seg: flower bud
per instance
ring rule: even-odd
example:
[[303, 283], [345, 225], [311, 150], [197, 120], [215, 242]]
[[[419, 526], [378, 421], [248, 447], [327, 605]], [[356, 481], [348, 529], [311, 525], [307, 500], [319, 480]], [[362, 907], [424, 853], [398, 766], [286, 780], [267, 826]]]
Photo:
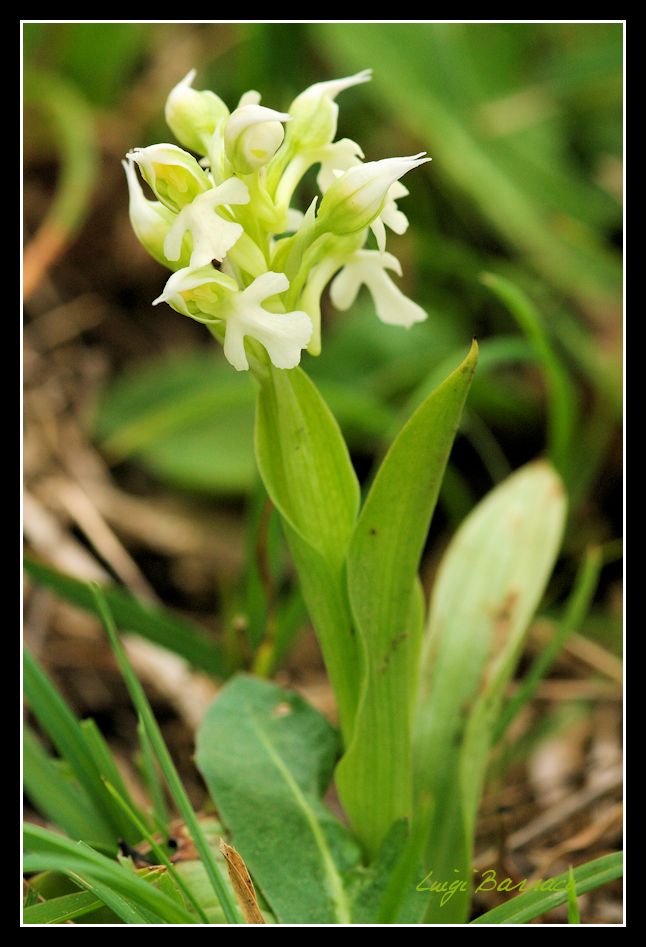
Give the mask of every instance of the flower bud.
[[289, 115], [255, 104], [247, 104], [236, 109], [231, 115], [225, 127], [224, 142], [226, 155], [235, 171], [242, 174], [250, 174], [268, 163], [281, 145], [284, 138], [284, 129], [281, 123], [289, 120]]
[[209, 142], [218, 123], [229, 115], [229, 110], [223, 101], [214, 93], [208, 90], [200, 91], [191, 88], [196, 72], [193, 68], [171, 91], [166, 101], [165, 112], [166, 122], [179, 142], [185, 147], [202, 155], [206, 154]]
[[333, 99], [343, 90], [371, 80], [371, 70], [368, 69], [349, 77], [314, 84], [301, 93], [290, 105], [289, 113], [294, 120], [288, 128], [288, 138], [294, 148], [306, 150], [322, 148], [332, 142], [336, 134], [338, 114], [338, 106]]
[[177, 146], [170, 144], [160, 144], [143, 148], [135, 148], [126, 156], [139, 165], [142, 175], [160, 201], [174, 213], [178, 212], [198, 195], [209, 189], [210, 183], [208, 176], [192, 156]]
[[351, 168], [335, 180], [326, 192], [321, 202], [318, 217], [320, 227], [338, 235], [349, 234], [359, 231], [370, 225], [383, 210], [391, 186], [407, 172], [431, 160], [421, 153], [415, 156], [385, 159], [380, 161], [370, 162]]

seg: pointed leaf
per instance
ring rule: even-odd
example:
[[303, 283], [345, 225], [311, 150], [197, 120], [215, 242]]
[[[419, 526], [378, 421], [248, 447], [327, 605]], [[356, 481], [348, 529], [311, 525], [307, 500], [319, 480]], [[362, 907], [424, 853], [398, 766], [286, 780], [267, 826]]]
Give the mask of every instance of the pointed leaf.
[[348, 558], [348, 583], [351, 606], [363, 648], [363, 690], [351, 745], [338, 767], [337, 783], [341, 799], [354, 827], [369, 852], [374, 855], [394, 820], [411, 816], [412, 800], [411, 767], [411, 698], [415, 690], [421, 638], [422, 614], [414, 591], [419, 564], [447, 462], [477, 361], [477, 345], [475, 341], [467, 358], [422, 404], [399, 433], [378, 471], [353, 533]]

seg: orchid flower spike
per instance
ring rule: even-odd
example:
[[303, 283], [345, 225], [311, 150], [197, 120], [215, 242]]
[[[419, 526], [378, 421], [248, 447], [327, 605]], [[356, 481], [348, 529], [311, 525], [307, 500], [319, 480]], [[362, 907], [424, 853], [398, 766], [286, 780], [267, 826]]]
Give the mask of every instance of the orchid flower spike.
[[[372, 296], [380, 320], [407, 328], [427, 318], [424, 310], [401, 292], [390, 274], [402, 275], [398, 259], [386, 251], [386, 231], [404, 235], [409, 222], [396, 203], [409, 192], [400, 180], [409, 171], [431, 160], [423, 153], [366, 162], [361, 146], [350, 138], [335, 140], [339, 110], [336, 99], [341, 92], [370, 81], [371, 70], [312, 85], [294, 99], [286, 113], [262, 105], [259, 91], [247, 90], [232, 112], [214, 92], [194, 89], [195, 71], [191, 70], [169, 93], [165, 108], [166, 120], [181, 145], [165, 143], [131, 150], [124, 165], [128, 184], [130, 221], [138, 239], [154, 258], [173, 272], [154, 304], [166, 302], [178, 312], [207, 325], [236, 371], [264, 372], [270, 362], [277, 369], [289, 370], [299, 365], [304, 348], [314, 357], [322, 351], [322, 296], [329, 285], [331, 301], [338, 309], [348, 309], [364, 284]], [[306, 172], [316, 165], [319, 194], [310, 196], [307, 212], [294, 200]], [[156, 199], [146, 198], [135, 164]], [[379, 250], [366, 249], [371, 229]]]

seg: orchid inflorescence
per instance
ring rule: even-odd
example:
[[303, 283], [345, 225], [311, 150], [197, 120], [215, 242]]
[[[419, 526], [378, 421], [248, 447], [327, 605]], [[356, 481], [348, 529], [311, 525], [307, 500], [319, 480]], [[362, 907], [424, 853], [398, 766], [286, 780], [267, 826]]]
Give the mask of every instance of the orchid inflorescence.
[[[194, 69], [170, 92], [165, 109], [166, 121], [180, 143], [200, 158], [171, 143], [132, 149], [124, 163], [130, 194], [130, 218], [136, 236], [153, 257], [173, 272], [155, 303], [166, 302], [177, 311], [207, 325], [224, 346], [225, 356], [238, 371], [249, 369], [248, 357], [261, 343], [275, 367], [287, 369], [299, 364], [303, 348], [315, 356], [321, 351], [320, 296], [331, 279], [330, 300], [338, 310], [348, 309], [364, 283], [372, 295], [378, 317], [384, 322], [408, 327], [427, 318], [422, 308], [402, 294], [387, 271], [402, 275], [399, 260], [386, 250], [386, 228], [403, 235], [409, 223], [395, 202], [409, 193], [399, 180], [406, 172], [430, 160], [423, 154], [366, 162], [359, 144], [346, 138], [335, 141], [338, 107], [334, 99], [342, 90], [370, 80], [370, 69], [347, 78], [314, 84], [296, 98], [285, 114], [261, 105], [259, 92], [245, 92], [233, 113], [214, 92], [193, 90]], [[317, 182], [323, 199], [314, 198], [305, 215], [290, 205], [305, 172], [319, 164]], [[135, 169], [135, 163], [158, 200], [146, 199]], [[365, 248], [372, 230], [376, 249]]]

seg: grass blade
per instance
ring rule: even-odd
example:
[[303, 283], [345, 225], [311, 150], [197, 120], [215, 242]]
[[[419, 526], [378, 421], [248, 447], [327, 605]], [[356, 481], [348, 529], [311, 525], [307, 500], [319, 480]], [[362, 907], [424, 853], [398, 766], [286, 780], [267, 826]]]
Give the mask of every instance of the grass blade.
[[[195, 923], [194, 917], [151, 883], [131, 869], [102, 855], [83, 843], [75, 843], [38, 826], [27, 824], [24, 828], [25, 855], [23, 865], [25, 872], [51, 870], [60, 871], [82, 884], [91, 886], [95, 884], [100, 887], [91, 888], [103, 902], [106, 891], [126, 901], [121, 910], [136, 912], [139, 920], [132, 919], [129, 923], [146, 923], [151, 921], [163, 923]], [[114, 911], [116, 903], [104, 901]]]
[[[144, 604], [117, 587], [107, 588], [102, 591], [119, 627], [137, 634], [183, 657], [196, 668], [218, 677], [226, 677], [229, 671], [228, 664], [217, 642], [210, 639], [205, 631], [164, 609]], [[24, 568], [34, 580], [52, 590], [65, 600], [85, 610], [98, 615], [95, 601], [86, 583], [59, 572], [29, 556], [24, 557]]]
[[538, 363], [542, 366], [548, 390], [547, 417], [547, 439], [550, 458], [567, 483], [571, 475], [570, 465], [574, 431], [577, 420], [576, 391], [567, 371], [556, 354], [543, 321], [537, 309], [525, 293], [513, 283], [497, 274], [485, 273], [481, 278], [483, 283], [492, 290], [504, 304], [515, 319], [534, 349]]
[[106, 781], [106, 787], [126, 815], [130, 820], [137, 831], [141, 833], [141, 838], [148, 842], [154, 855], [158, 859], [158, 863], [165, 866], [169, 875], [187, 899], [193, 906], [202, 922], [208, 924], [208, 919], [199, 903], [184, 881], [177, 873], [168, 855], [153, 837], [128, 801], [124, 799], [116, 788]]
[[568, 873], [568, 883], [567, 887], [568, 901], [568, 924], [581, 924], [581, 919], [577, 901], [577, 892], [576, 881], [572, 867], [570, 865]]
[[103, 902], [91, 892], [85, 891], [62, 896], [26, 907], [23, 912], [23, 924], [57, 924], [80, 917], [101, 907]]
[[[550, 890], [534, 890], [524, 893], [497, 907], [475, 919], [471, 924], [524, 924], [568, 901], [568, 883], [571, 870], [545, 882], [550, 885]], [[574, 869], [572, 873], [576, 886], [577, 894], [580, 895], [622, 877], [623, 873], [623, 852], [616, 852], [589, 862]]]
[[48, 820], [59, 826], [72, 838], [115, 846], [113, 829], [102, 824], [101, 815], [82, 787], [65, 774], [55, 760], [51, 758], [31, 729], [25, 725], [23, 736], [23, 755], [24, 789], [36, 809]]
[[29, 653], [25, 649], [24, 658], [24, 690], [31, 709], [42, 727], [54, 744], [62, 757], [70, 766], [76, 778], [91, 802], [96, 812], [96, 824], [93, 840], [111, 844], [116, 851], [116, 841], [121, 836], [133, 844], [139, 840], [132, 835], [132, 827], [115, 806], [101, 780], [101, 773], [89, 751], [85, 736], [78, 721], [46, 675]]
[[158, 769], [150, 743], [143, 722], [139, 718], [137, 726], [137, 732], [141, 750], [141, 770], [153, 804], [153, 818], [159, 831], [167, 835], [170, 817], [164, 794], [163, 786], [160, 780]]
[[500, 740], [519, 711], [532, 698], [538, 684], [547, 673], [571, 633], [580, 627], [589, 609], [595, 594], [601, 569], [603, 564], [603, 555], [600, 547], [591, 547], [586, 553], [576, 578], [575, 584], [564, 615], [551, 641], [540, 653], [524, 679], [518, 691], [506, 704], [496, 725], [493, 740], [494, 745]]
[[94, 584], [90, 586], [95, 597], [96, 605], [109, 638], [120, 669], [134, 705], [145, 729], [172, 797], [189, 830], [203, 863], [214, 891], [224, 911], [228, 923], [238, 923], [238, 912], [232, 895], [224, 880], [171, 758], [142, 687], [131, 667], [124, 649], [121, 643], [108, 605], [100, 587]]

